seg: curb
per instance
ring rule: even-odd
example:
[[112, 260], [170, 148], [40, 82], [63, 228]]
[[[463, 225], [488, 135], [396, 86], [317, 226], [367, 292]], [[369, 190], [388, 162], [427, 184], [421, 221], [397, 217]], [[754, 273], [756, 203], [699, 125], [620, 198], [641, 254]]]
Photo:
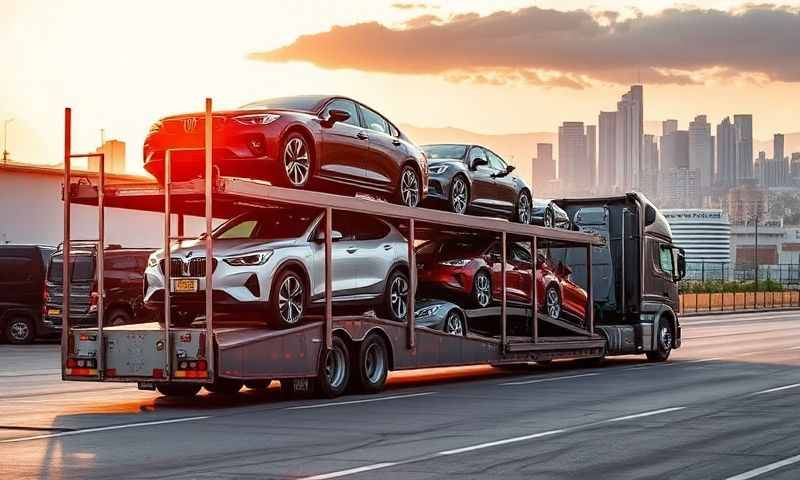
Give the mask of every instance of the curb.
[[744, 313], [760, 313], [781, 312], [785, 311], [789, 312], [794, 311], [800, 311], [800, 307], [794, 306], [796, 307], [791, 307], [768, 309], [749, 309], [733, 310], [717, 311], [719, 310], [711, 311], [703, 311], [684, 313], [678, 314], [683, 318], [695, 317], [702, 316], [717, 316]]

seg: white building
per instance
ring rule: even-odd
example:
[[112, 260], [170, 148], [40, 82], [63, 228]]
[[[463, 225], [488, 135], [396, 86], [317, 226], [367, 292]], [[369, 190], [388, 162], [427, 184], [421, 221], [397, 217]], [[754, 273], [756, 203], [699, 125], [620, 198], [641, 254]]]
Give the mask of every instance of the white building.
[[667, 209], [661, 210], [670, 225], [672, 232], [674, 244], [684, 249], [686, 253], [687, 267], [687, 277], [696, 278], [703, 274], [707, 278], [721, 278], [722, 275], [729, 276], [731, 257], [731, 226], [726, 215], [719, 209]]

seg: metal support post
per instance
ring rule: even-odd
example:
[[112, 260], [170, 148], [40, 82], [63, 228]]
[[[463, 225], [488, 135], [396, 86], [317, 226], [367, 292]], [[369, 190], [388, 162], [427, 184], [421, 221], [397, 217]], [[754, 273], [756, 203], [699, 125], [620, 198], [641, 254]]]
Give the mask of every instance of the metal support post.
[[[214, 267], [212, 225], [213, 217], [213, 185], [212, 162], [213, 141], [212, 134], [213, 130], [212, 119], [212, 101], [209, 97], [205, 99], [205, 116], [204, 120], [205, 134], [205, 180], [204, 184], [205, 202], [205, 297], [206, 323], [206, 345], [208, 372], [209, 381], [214, 381], [216, 369], [216, 357], [214, 353], [213, 319], [213, 277]], [[178, 225], [183, 226], [182, 216]], [[180, 232], [181, 238], [184, 232]]]
[[[506, 241], [507, 239], [506, 232], [501, 232], [501, 287], [502, 291], [501, 298], [501, 343], [503, 351], [507, 351], [507, 291], [506, 293], [507, 284], [506, 271], [507, 273], [506, 262], [507, 255], [506, 246]], [[491, 292], [488, 293], [491, 297]]]
[[587, 245], [586, 261], [587, 271], [587, 312], [586, 314], [589, 333], [594, 333], [594, 312], [592, 280], [592, 245]]
[[417, 276], [415, 256], [415, 221], [413, 218], [409, 220], [408, 247], [409, 277], [409, 285], [407, 303], [408, 307], [407, 314], [407, 348], [411, 350], [415, 348], [415, 295], [417, 284]]
[[533, 237], [531, 242], [532, 264], [532, 300], [533, 322], [532, 328], [533, 334], [533, 344], [538, 343], [538, 306], [537, 283], [538, 249], [538, 241], [537, 237]]
[[97, 310], [97, 329], [98, 327], [96, 362], [98, 379], [102, 380], [105, 375], [105, 349], [104, 330], [105, 292], [104, 282], [105, 270], [105, 209], [104, 200], [105, 188], [105, 154], [99, 153], [98, 186], [98, 232], [97, 255], [97, 266], [96, 271], [98, 291]]
[[65, 107], [64, 156], [63, 214], [63, 230], [64, 240], [62, 249], [63, 269], [62, 276], [63, 282], [62, 311], [61, 354], [62, 380], [66, 375], [66, 366], [69, 355], [70, 315], [70, 270], [71, 204], [71, 109]]
[[164, 323], [165, 327], [163, 340], [166, 358], [166, 375], [167, 379], [172, 378], [171, 332], [170, 334], [171, 314], [171, 295], [172, 291], [171, 280], [171, 209], [170, 201], [171, 179], [171, 151], [167, 149], [165, 153], [164, 170], [164, 246], [163, 250], [164, 254], [164, 265], [163, 269], [164, 277]]
[[332, 229], [332, 208], [328, 207], [325, 212], [325, 243], [324, 247], [325, 251], [325, 312], [324, 316], [325, 324], [324, 331], [326, 351], [332, 349]]

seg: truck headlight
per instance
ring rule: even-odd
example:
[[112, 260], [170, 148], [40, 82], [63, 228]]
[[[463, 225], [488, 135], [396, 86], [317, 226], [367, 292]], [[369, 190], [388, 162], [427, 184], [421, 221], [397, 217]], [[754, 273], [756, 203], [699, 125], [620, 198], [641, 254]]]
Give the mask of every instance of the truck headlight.
[[262, 265], [267, 262], [274, 252], [269, 250], [267, 251], [254, 253], [245, 255], [229, 257], [223, 259], [224, 262], [232, 266], [253, 266]]

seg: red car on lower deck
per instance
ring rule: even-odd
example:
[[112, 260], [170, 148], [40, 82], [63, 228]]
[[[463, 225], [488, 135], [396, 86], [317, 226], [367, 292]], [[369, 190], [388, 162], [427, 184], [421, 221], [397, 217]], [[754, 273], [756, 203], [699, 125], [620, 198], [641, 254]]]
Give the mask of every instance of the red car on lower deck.
[[[419, 290], [427, 295], [440, 294], [467, 300], [472, 308], [483, 308], [500, 301], [502, 293], [500, 242], [495, 240], [488, 241], [449, 239], [441, 241], [430, 241], [419, 246], [416, 251]], [[554, 318], [564, 318], [581, 324], [586, 320], [587, 291], [572, 281], [570, 268], [562, 263], [556, 265], [542, 254], [538, 254], [536, 265], [537, 300], [541, 311]], [[512, 304], [531, 305], [532, 260], [531, 253], [522, 243], [509, 242], [507, 246], [506, 285], [507, 301]]]

